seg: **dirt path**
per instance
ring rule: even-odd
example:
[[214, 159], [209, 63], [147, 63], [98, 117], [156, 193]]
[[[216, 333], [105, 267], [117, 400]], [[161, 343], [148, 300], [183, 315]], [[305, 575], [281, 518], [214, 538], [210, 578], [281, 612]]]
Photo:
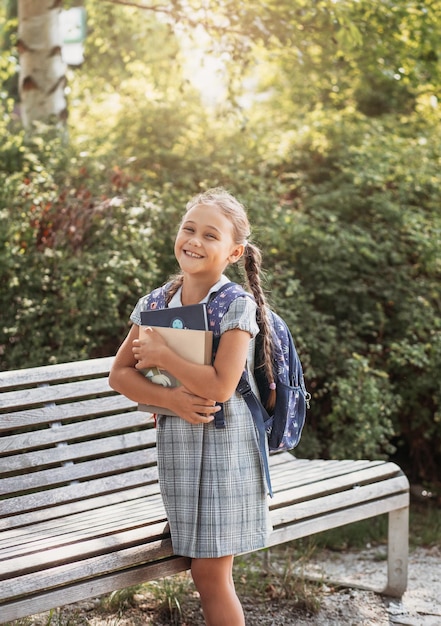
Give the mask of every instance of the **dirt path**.
[[[428, 549], [419, 548], [411, 552], [409, 559], [409, 575], [408, 588], [401, 601], [382, 598], [377, 594], [352, 588], [345, 588], [334, 592], [331, 584], [327, 589], [320, 613], [308, 619], [300, 619], [291, 623], [297, 626], [313, 625], [318, 626], [383, 626], [387, 625], [420, 626], [441, 626], [441, 547]], [[334, 580], [363, 584], [380, 588], [386, 583], [386, 562], [382, 559], [377, 548], [360, 552], [335, 553], [327, 551], [321, 552], [310, 560], [304, 569], [304, 574], [322, 575]]]

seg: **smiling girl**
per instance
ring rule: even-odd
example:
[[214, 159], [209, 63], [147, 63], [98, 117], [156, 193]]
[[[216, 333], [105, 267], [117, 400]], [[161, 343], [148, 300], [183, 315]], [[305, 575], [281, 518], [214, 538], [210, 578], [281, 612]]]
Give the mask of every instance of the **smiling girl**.
[[[133, 325], [115, 358], [109, 380], [111, 387], [135, 401], [169, 408], [176, 416], [157, 416], [157, 438], [159, 482], [167, 514], [175, 554], [191, 557], [191, 572], [200, 597], [207, 626], [244, 626], [245, 622], [241, 605], [235, 591], [232, 573], [234, 555], [265, 547], [269, 529], [266, 487], [253, 418], [242, 396], [235, 390], [245, 366], [254, 392], [258, 393], [254, 378], [254, 337], [262, 332], [265, 355], [270, 355], [270, 330], [265, 311], [266, 304], [260, 281], [261, 256], [258, 248], [249, 242], [250, 228], [244, 207], [231, 195], [222, 189], [212, 189], [193, 198], [188, 204], [175, 240], [174, 252], [181, 271], [168, 285], [166, 295], [167, 306], [172, 307], [206, 302], [228, 279], [223, 273], [229, 265], [242, 260], [253, 299], [246, 296], [235, 298], [220, 322], [221, 337], [214, 361], [211, 365], [194, 364], [176, 355], [152, 329], [140, 343], [138, 336], [140, 313], [147, 305], [148, 295], [139, 300], [131, 316]], [[140, 370], [155, 367], [167, 370], [183, 384], [173, 388], [156, 385], [144, 377]], [[226, 427], [218, 430], [213, 423], [214, 415], [220, 408], [217, 403], [223, 403]], [[271, 360], [267, 356], [265, 369], [271, 370]]]

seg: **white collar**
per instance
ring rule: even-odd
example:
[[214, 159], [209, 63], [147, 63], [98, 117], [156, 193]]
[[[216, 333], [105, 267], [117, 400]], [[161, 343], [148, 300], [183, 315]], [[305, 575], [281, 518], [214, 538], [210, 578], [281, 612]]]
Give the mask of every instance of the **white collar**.
[[[210, 295], [215, 292], [219, 290], [219, 288], [230, 281], [226, 275], [222, 275], [219, 281], [216, 282], [209, 290], [207, 294], [199, 303], [204, 303], [208, 302]], [[181, 297], [182, 289], [182, 285], [173, 296], [170, 301], [168, 305], [169, 308], [177, 307], [182, 305]]]

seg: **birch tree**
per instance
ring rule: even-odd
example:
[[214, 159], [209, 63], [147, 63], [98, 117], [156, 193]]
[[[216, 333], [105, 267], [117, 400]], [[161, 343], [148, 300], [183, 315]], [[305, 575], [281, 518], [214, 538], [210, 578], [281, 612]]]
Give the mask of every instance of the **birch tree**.
[[18, 0], [18, 15], [19, 19], [18, 34], [18, 46], [20, 70], [19, 82], [20, 106], [22, 121], [25, 128], [29, 128], [34, 121], [53, 121], [64, 123], [67, 116], [67, 110], [64, 90], [66, 81], [66, 66], [62, 59], [61, 52], [61, 35], [60, 24], [61, 0]]

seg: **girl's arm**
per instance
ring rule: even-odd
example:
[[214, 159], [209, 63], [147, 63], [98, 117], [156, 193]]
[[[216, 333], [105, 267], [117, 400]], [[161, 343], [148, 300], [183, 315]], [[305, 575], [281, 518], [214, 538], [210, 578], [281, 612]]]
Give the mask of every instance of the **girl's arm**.
[[192, 363], [179, 356], [170, 348], [159, 334], [152, 329], [145, 333], [141, 341], [137, 339], [133, 342], [133, 355], [138, 362], [136, 368], [141, 369], [156, 366], [166, 370], [182, 382], [185, 387], [195, 394], [213, 398], [218, 402], [224, 402], [232, 396], [245, 366], [251, 336], [247, 331], [236, 329], [228, 330], [222, 334], [214, 363], [213, 365], [201, 365]]
[[215, 407], [215, 400], [208, 399], [204, 396], [199, 396], [182, 386], [174, 388], [167, 388], [151, 382], [139, 371], [135, 367], [137, 363], [132, 350], [134, 339], [138, 337], [139, 327], [134, 325], [119, 349], [113, 363], [109, 377], [109, 383], [112, 388], [135, 402], [149, 404], [166, 407], [190, 423], [205, 423], [213, 420], [213, 415], [221, 407]]

